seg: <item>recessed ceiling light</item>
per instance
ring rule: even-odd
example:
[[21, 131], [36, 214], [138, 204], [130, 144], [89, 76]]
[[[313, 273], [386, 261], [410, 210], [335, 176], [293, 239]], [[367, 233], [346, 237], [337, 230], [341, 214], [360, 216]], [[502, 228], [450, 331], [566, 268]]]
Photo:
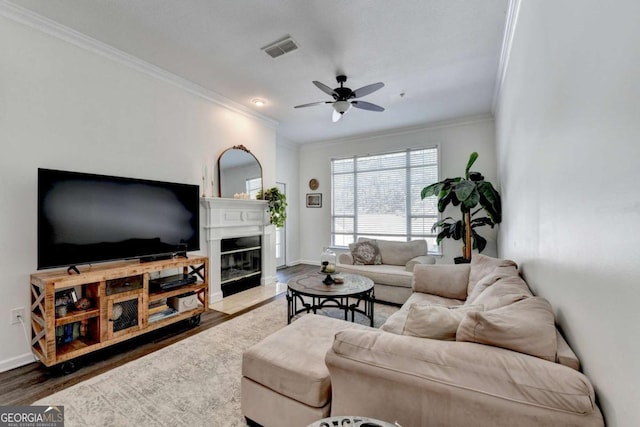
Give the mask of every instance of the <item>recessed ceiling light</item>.
[[259, 107], [266, 105], [266, 101], [262, 99], [256, 98], [255, 98], [251, 100], [252, 101], [250, 102]]

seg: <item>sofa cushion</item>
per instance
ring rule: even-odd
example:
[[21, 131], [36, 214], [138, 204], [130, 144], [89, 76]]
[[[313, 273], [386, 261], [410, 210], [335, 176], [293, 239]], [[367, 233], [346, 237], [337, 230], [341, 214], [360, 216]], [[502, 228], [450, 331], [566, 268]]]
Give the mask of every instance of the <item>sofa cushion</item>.
[[377, 284], [383, 284], [391, 286], [396, 286], [400, 287], [411, 288], [413, 275], [411, 272], [405, 271], [404, 267], [384, 264], [378, 265], [356, 265], [340, 264], [337, 268], [339, 272], [358, 274], [369, 278]]
[[278, 393], [313, 407], [322, 407], [330, 401], [331, 394], [330, 389], [331, 383], [328, 371], [324, 362], [325, 353], [331, 346], [336, 332], [347, 329], [375, 329], [341, 320], [318, 315], [309, 314], [301, 317], [291, 324], [269, 336], [243, 353], [242, 375]]
[[435, 264], [436, 261], [434, 257], [425, 255], [421, 255], [413, 258], [407, 262], [405, 266], [405, 270], [412, 273], [416, 265], [424, 265]]
[[361, 242], [349, 244], [350, 251], [355, 265], [377, 265], [382, 264], [382, 260], [379, 248], [374, 241], [363, 241]]
[[[594, 390], [590, 382], [583, 374], [556, 363], [550, 363], [544, 360], [504, 349], [466, 342], [439, 341], [391, 334], [376, 330], [364, 331], [345, 330], [337, 333], [330, 352], [326, 359], [332, 374], [339, 360], [335, 356], [342, 358], [349, 369], [357, 369], [362, 381], [368, 380], [372, 387], [386, 378], [398, 377], [398, 381], [393, 385], [411, 390], [421, 386], [430, 388], [434, 383], [449, 387], [442, 391], [451, 397], [450, 404], [445, 407], [431, 410], [475, 412], [473, 407], [464, 408], [456, 405], [455, 398], [461, 393], [476, 392], [483, 396], [493, 396], [522, 404], [585, 415], [594, 413], [596, 407]], [[512, 419], [511, 425], [518, 425], [517, 414]], [[385, 391], [393, 396], [393, 388]], [[503, 417], [501, 425], [507, 425]]]
[[499, 280], [503, 278], [508, 277], [518, 276], [518, 272], [515, 266], [510, 266], [506, 267], [499, 267], [495, 268], [493, 272], [485, 276], [478, 281], [472, 289], [470, 294], [468, 294], [465, 304], [473, 304], [473, 302], [478, 296], [481, 293], [487, 288], [495, 283]]
[[512, 266], [517, 268], [517, 264], [510, 260], [495, 258], [479, 254], [473, 254], [471, 262], [468, 283], [467, 295], [471, 295], [474, 287], [483, 277], [493, 272], [498, 267], [505, 267]]
[[554, 317], [551, 305], [546, 299], [539, 297], [530, 297], [504, 307], [489, 311], [474, 311], [467, 313], [457, 330], [456, 340], [474, 342], [508, 349], [538, 357], [555, 363], [557, 348], [557, 341]]
[[438, 305], [428, 305], [412, 304], [409, 309], [406, 321], [404, 326], [403, 335], [442, 340], [446, 340], [455, 341], [456, 333], [458, 327], [466, 313], [473, 311], [482, 311], [484, 308], [480, 305], [470, 305], [454, 306], [450, 307]]
[[420, 292], [432, 294], [448, 298], [452, 298], [461, 300], [465, 300], [467, 296], [467, 288], [469, 269], [469, 265], [415, 265], [414, 270], [413, 289]]
[[377, 239], [376, 242], [381, 254], [383, 264], [396, 265], [404, 266], [415, 257], [427, 255], [427, 244], [425, 240], [418, 240], [407, 242], [381, 240]]
[[479, 304], [484, 305], [486, 311], [492, 310], [512, 304], [516, 302], [532, 296], [531, 293], [523, 279], [518, 276], [511, 276], [500, 279], [495, 283], [484, 290], [476, 297], [472, 299], [472, 305]]
[[414, 292], [400, 309], [387, 318], [387, 319], [380, 329], [388, 332], [400, 335], [403, 333], [404, 327], [410, 307], [414, 304], [423, 305], [459, 306], [463, 304], [464, 301], [427, 294], [418, 292]]

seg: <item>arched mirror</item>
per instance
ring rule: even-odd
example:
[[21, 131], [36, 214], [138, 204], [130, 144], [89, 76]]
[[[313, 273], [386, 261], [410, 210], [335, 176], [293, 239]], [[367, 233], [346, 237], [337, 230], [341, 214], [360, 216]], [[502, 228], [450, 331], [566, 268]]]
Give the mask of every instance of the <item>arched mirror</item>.
[[256, 195], [262, 188], [262, 169], [258, 160], [247, 148], [242, 145], [238, 145], [225, 150], [218, 159], [218, 178], [219, 196], [226, 198], [233, 198], [235, 194], [244, 193], [248, 193], [250, 199], [256, 199]]

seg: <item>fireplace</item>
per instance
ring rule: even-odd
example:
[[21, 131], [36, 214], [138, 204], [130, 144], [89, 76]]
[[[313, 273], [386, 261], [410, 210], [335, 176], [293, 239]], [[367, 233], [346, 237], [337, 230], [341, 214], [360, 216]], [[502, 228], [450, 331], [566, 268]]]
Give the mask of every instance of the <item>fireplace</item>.
[[209, 296], [210, 304], [220, 301], [224, 297], [256, 285], [264, 285], [276, 282], [275, 251], [275, 227], [269, 223], [266, 201], [222, 198], [202, 198], [201, 203], [206, 210], [204, 229], [209, 259]]
[[221, 240], [221, 288], [223, 297], [231, 295], [256, 286], [260, 286], [261, 272], [261, 236], [238, 237]]

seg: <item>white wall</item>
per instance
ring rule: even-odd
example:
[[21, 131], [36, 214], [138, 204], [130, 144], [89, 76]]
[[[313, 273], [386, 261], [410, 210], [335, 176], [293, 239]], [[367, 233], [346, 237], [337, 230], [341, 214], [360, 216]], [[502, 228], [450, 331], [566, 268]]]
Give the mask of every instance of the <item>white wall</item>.
[[[310, 263], [319, 263], [320, 254], [324, 247], [330, 246], [331, 216], [331, 179], [330, 160], [360, 154], [372, 154], [399, 151], [407, 148], [440, 146], [440, 175], [441, 179], [463, 175], [470, 153], [477, 150], [479, 158], [472, 169], [483, 173], [487, 180], [495, 184], [496, 176], [494, 125], [493, 119], [485, 117], [458, 121], [445, 124], [434, 124], [433, 126], [358, 139], [317, 143], [302, 146], [300, 150], [300, 230], [301, 234], [300, 255], [302, 261]], [[462, 242], [447, 239], [443, 244], [443, 257], [437, 262], [452, 263], [454, 257], [461, 256]], [[305, 193], [318, 192], [323, 194], [322, 208], [305, 208]], [[489, 240], [487, 248], [483, 253], [490, 255], [495, 253], [496, 230], [487, 229], [479, 232]], [[312, 178], [317, 178], [321, 186], [315, 191], [309, 190], [307, 183]], [[444, 212], [446, 216], [459, 216], [459, 211]]]
[[[9, 310], [18, 307], [30, 308], [29, 275], [36, 270], [36, 215], [37, 167], [43, 167], [196, 184], [201, 184], [202, 165], [207, 162], [211, 174], [217, 157], [224, 149], [242, 143], [257, 156], [264, 169], [265, 182], [272, 185], [275, 181], [275, 130], [261, 121], [226, 108], [122, 63], [64, 41], [4, 17], [0, 16], [0, 183], [0, 263], [2, 274], [0, 291], [0, 371], [31, 361], [30, 350], [21, 325], [9, 325]], [[211, 184], [207, 185], [207, 195], [211, 195]]]
[[285, 257], [286, 265], [289, 266], [299, 263], [300, 257], [300, 238], [299, 218], [301, 200], [299, 196], [300, 182], [298, 164], [298, 154], [299, 150], [298, 146], [278, 135], [276, 149], [276, 181], [286, 184], [287, 209], [286, 232], [286, 248]]
[[594, 384], [608, 426], [640, 426], [640, 363], [640, 311], [637, 306], [640, 299], [640, 170], [638, 163], [640, 156], [640, 56], [637, 51], [640, 44], [640, 2], [619, 0], [615, 5], [596, 0], [560, 1], [522, 1], [510, 58], [496, 116], [498, 166], [504, 204], [504, 219], [500, 235], [500, 255], [517, 261], [534, 292], [550, 300], [557, 313], [557, 320], [580, 358], [585, 372]]

